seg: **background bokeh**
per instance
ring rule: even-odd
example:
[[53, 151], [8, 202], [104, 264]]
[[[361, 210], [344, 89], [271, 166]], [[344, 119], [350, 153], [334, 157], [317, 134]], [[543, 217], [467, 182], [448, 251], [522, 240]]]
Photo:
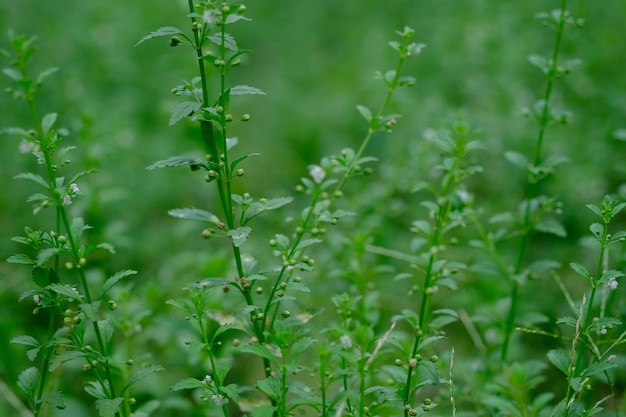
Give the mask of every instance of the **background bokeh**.
[[[416, 197], [409, 194], [411, 186], [431, 174], [424, 137], [462, 115], [473, 127], [486, 149], [474, 157], [486, 170], [470, 182], [478, 206], [487, 215], [514, 208], [523, 195], [525, 178], [501, 156], [509, 149], [529, 154], [533, 150], [536, 128], [519, 113], [542, 95], [546, 85], [542, 74], [526, 60], [529, 54], [551, 54], [554, 35], [533, 18], [537, 12], [558, 7], [557, 1], [429, 0], [251, 1], [247, 6], [252, 21], [232, 27], [241, 47], [255, 51], [233, 75], [233, 83], [255, 85], [268, 95], [244, 97], [236, 103], [235, 112], [252, 114], [252, 120], [235, 128], [239, 138], [238, 153], [261, 152], [245, 164], [246, 174], [238, 187], [257, 196], [287, 196], [310, 164], [345, 147], [357, 147], [364, 133], [364, 123], [354, 108], [357, 103], [376, 107], [385, 91], [372, 75], [395, 65], [395, 53], [385, 44], [406, 24], [416, 29], [416, 41], [428, 44], [420, 56], [407, 61], [406, 74], [417, 78], [415, 87], [398, 92], [392, 107], [404, 116], [391, 136], [378, 136], [368, 152], [380, 159], [367, 192], [368, 179], [359, 179], [348, 186], [346, 203], [371, 207], [352, 227], [356, 234], [371, 235], [375, 244], [403, 250], [411, 237], [402, 233], [416, 217], [424, 215]], [[169, 89], [196, 75], [191, 49], [169, 47], [167, 37], [133, 47], [142, 36], [161, 26], [187, 27], [186, 1], [0, 1], [0, 28], [37, 36], [38, 51], [32, 62], [35, 72], [56, 65], [61, 70], [51, 77], [39, 96], [40, 113], [58, 112], [60, 123], [72, 132], [66, 141], [77, 146], [72, 169], [97, 168], [99, 172], [80, 185], [85, 194], [73, 207], [95, 228], [89, 237], [113, 243], [118, 254], [99, 263], [94, 275], [129, 267], [140, 272], [134, 286], [121, 290], [128, 303], [126, 314], [145, 326], [137, 350], [150, 345], [156, 362], [163, 363], [174, 376], [154, 382], [153, 393], [163, 392], [192, 365], [180, 353], [180, 317], [163, 303], [189, 281], [228, 269], [228, 251], [218, 243], [207, 249], [196, 225], [172, 219], [165, 213], [171, 208], [197, 206], [217, 210], [212, 192], [186, 170], [145, 171], [146, 165], [173, 154], [197, 155], [198, 135], [192, 124], [184, 122], [168, 127], [169, 110], [178, 102]], [[573, 112], [572, 123], [549, 130], [544, 153], [565, 155], [570, 159], [544, 187], [544, 192], [558, 196], [564, 204], [564, 221], [570, 235], [566, 240], [540, 236], [533, 241], [532, 253], [550, 253], [565, 265], [594, 258], [579, 242], [593, 216], [584, 205], [599, 202], [605, 193], [626, 193], [623, 183], [626, 176], [626, 143], [615, 132], [626, 127], [626, 43], [623, 35], [626, 4], [623, 0], [571, 1], [572, 15], [585, 18], [586, 27], [565, 33], [562, 57], [582, 59], [582, 64], [555, 87], [554, 103]], [[36, 169], [33, 158], [18, 153], [18, 139], [0, 135], [0, 259], [22, 250], [9, 237], [21, 234], [25, 225], [35, 228], [50, 221], [46, 213], [34, 218], [25, 200], [35, 190], [31, 184], [12, 179], [18, 173]], [[31, 315], [32, 305], [16, 302], [20, 292], [29, 288], [28, 269], [0, 262], [0, 378], [11, 386], [27, 363], [21, 348], [7, 342], [17, 335], [43, 332], [44, 325]], [[257, 251], [272, 233], [289, 230], [283, 219], [302, 206], [295, 206], [258, 224], [250, 251]], [[561, 295], [551, 282], [531, 285], [525, 310], [550, 308]], [[0, 99], [0, 127], [29, 124], [27, 108], [6, 95]], [[347, 285], [332, 274], [333, 259], [327, 259], [325, 290], [330, 291]], [[452, 299], [471, 306], [489, 301], [470, 289]], [[338, 238], [327, 243], [341, 252], [345, 242]], [[394, 302], [393, 289], [382, 303], [382, 311]], [[8, 405], [0, 398], [0, 415], [10, 415]], [[494, 283], [494, 294], [506, 288], [506, 283]], [[141, 312], [149, 312], [150, 319], [139, 319]], [[3, 89], [10, 84], [5, 76], [0, 83]]]

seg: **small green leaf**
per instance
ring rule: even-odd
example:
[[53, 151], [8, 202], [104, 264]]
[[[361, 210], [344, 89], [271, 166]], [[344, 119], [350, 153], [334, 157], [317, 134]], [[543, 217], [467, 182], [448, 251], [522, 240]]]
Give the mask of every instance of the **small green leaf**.
[[172, 126], [180, 120], [196, 111], [200, 108], [202, 104], [198, 102], [192, 101], [183, 102], [178, 104], [172, 109], [171, 116], [169, 121], [169, 125]]
[[275, 412], [277, 407], [276, 406], [268, 405], [255, 406], [251, 413], [251, 417], [271, 417], [273, 416]]
[[232, 367], [233, 363], [231, 359], [227, 357], [218, 358], [215, 362], [215, 367], [214, 371], [216, 380], [219, 381], [220, 385], [223, 385], [224, 379], [225, 381], [226, 376]]
[[44, 116], [41, 122], [41, 126], [43, 134], [47, 135], [50, 130], [53, 126], [56, 121], [57, 117], [57, 113], [49, 113]]
[[119, 411], [122, 403], [124, 399], [119, 397], [112, 399], [100, 399], [96, 400], [95, 404], [100, 416], [101, 417], [114, 417]]
[[222, 44], [227, 48], [233, 51], [237, 52], [238, 48], [237, 49], [237, 44], [234, 38], [230, 34], [226, 33], [224, 35], [224, 39], [223, 43], [221, 34], [217, 34], [206, 37], [212, 42], [219, 46], [222, 46]]
[[265, 379], [259, 380], [256, 384], [259, 390], [266, 394], [269, 398], [275, 401], [278, 401], [280, 397], [280, 383], [278, 379], [274, 377], [269, 377]]
[[50, 189], [50, 185], [39, 175], [32, 173], [22, 173], [17, 175], [13, 178], [18, 179], [24, 179], [32, 181], [40, 185], [46, 189]]
[[66, 351], [61, 353], [54, 356], [51, 361], [49, 370], [52, 372], [56, 369], [63, 363], [79, 358], [85, 357], [87, 355], [83, 352], [79, 351]]
[[252, 230], [251, 227], [243, 226], [236, 229], [232, 229], [227, 232], [227, 235], [232, 239], [234, 247], [240, 247], [244, 244]]
[[364, 119], [369, 123], [370, 123], [372, 119], [372, 115], [370, 110], [366, 107], [361, 105], [357, 105], [356, 107], [359, 112]]
[[510, 162], [519, 167], [523, 169], [527, 169], [529, 165], [529, 163], [525, 156], [523, 154], [516, 152], [508, 151], [510, 152], [505, 152], [504, 157]]
[[258, 153], [250, 153], [252, 154], [248, 154], [234, 160], [231, 164], [231, 171], [234, 171], [238, 164], [249, 157], [253, 156], [257, 156], [261, 154]]
[[130, 386], [152, 374], [158, 372], [165, 370], [165, 368], [160, 365], [154, 364], [149, 364], [144, 366], [139, 369], [129, 378], [121, 392], [122, 395]]
[[221, 222], [218, 217], [211, 213], [207, 211], [192, 207], [190, 208], [185, 208], [169, 210], [168, 213], [170, 216], [182, 219], [189, 220], [205, 221], [213, 223], [217, 225]]
[[10, 256], [6, 261], [10, 263], [19, 264], [34, 265], [36, 262], [28, 257], [27, 255], [23, 254], [17, 254]]
[[176, 391], [188, 389], [207, 389], [207, 384], [203, 381], [193, 378], [185, 378], [185, 379], [178, 381], [175, 385], [170, 388], [171, 391]]
[[550, 350], [547, 355], [550, 362], [558, 369], [567, 376], [568, 375], [569, 361], [569, 355], [563, 350], [560, 349], [556, 350]]
[[553, 219], [542, 219], [535, 224], [535, 229], [542, 232], [551, 234], [555, 235], [559, 237], [566, 237], [567, 233], [563, 225], [559, 222]]
[[610, 369], [617, 367], [619, 365], [614, 361], [606, 361], [593, 364], [583, 371], [581, 375], [584, 378], [593, 376], [604, 372]]
[[63, 393], [59, 390], [54, 390], [44, 395], [42, 399], [43, 402], [53, 407], [60, 409], [64, 409], [66, 406], [64, 399]]
[[63, 251], [63, 249], [61, 248], [47, 248], [40, 251], [37, 257], [37, 266], [41, 267], [45, 265], [47, 261]]
[[99, 299], [101, 298], [118, 282], [122, 279], [128, 276], [137, 274], [137, 271], [131, 270], [121, 270], [116, 273], [112, 276], [106, 280], [102, 287]]
[[38, 384], [39, 378], [39, 371], [36, 367], [31, 367], [26, 369], [19, 375], [17, 383], [18, 387], [26, 394], [31, 401], [35, 398], [35, 392]]
[[59, 70], [59, 68], [57, 67], [52, 67], [43, 71], [37, 76], [36, 80], [36, 84], [41, 85], [45, 80], [47, 78], [51, 75]]
[[38, 340], [31, 336], [25, 335], [21, 335], [23, 336], [18, 336], [12, 339], [11, 339], [10, 343], [12, 343], [33, 347], [39, 347], [40, 345], [39, 341]]
[[572, 262], [571, 264], [570, 262], [570, 266], [576, 273], [589, 280], [591, 280], [591, 276], [587, 269], [581, 264]]
[[162, 27], [158, 29], [145, 36], [135, 44], [135, 47], [139, 45], [144, 42], [153, 38], [181, 34], [183, 34], [183, 31], [175, 27]]
[[276, 363], [276, 359], [270, 351], [265, 345], [255, 344], [246, 344], [241, 346], [241, 351], [245, 353], [250, 353], [269, 360], [273, 363]]
[[206, 161], [196, 158], [180, 156], [173, 156], [156, 162], [145, 168], [148, 170], [152, 170], [156, 168], [164, 168], [186, 166], [194, 167], [195, 166], [200, 166], [204, 167], [208, 169]]
[[317, 342], [317, 340], [309, 337], [305, 337], [300, 339], [293, 343], [291, 350], [291, 359], [294, 360], [307, 349], [315, 343]]
[[543, 73], [547, 73], [550, 67], [548, 60], [544, 57], [539, 55], [533, 54], [528, 57], [528, 58], [531, 63], [531, 64], [540, 69]]
[[246, 85], [236, 85], [238, 86], [231, 87], [230, 90], [230, 94], [231, 96], [238, 95], [263, 95], [267, 94], [258, 88]]
[[56, 283], [52, 283], [45, 287], [57, 294], [62, 295], [70, 299], [77, 301], [82, 301], [82, 296], [74, 288], [67, 284]]
[[15, 81], [20, 82], [22, 79], [22, 75], [20, 72], [13, 68], [3, 68], [3, 73]]
[[89, 304], [85, 303], [79, 304], [79, 306], [81, 310], [85, 315], [88, 320], [92, 321], [96, 321], [97, 319], [98, 312], [101, 305], [101, 300], [99, 300]]

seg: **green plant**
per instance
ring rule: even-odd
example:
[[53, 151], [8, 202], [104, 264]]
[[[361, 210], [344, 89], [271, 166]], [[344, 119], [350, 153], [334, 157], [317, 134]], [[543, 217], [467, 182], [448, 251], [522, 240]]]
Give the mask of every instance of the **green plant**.
[[47, 314], [48, 326], [46, 340], [42, 342], [30, 335], [23, 335], [13, 338], [12, 342], [28, 347], [27, 355], [30, 361], [40, 360], [39, 365], [30, 367], [21, 373], [17, 384], [24, 393], [35, 416], [43, 415], [49, 407], [66, 408], [63, 392], [55, 388], [51, 380], [58, 378], [59, 368], [66, 362], [79, 359], [84, 361], [83, 370], [96, 378], [86, 383], [85, 390], [95, 398], [95, 405], [101, 416], [130, 416], [130, 406], [135, 400], [131, 398], [129, 388], [140, 379], [163, 368], [156, 365], [143, 366], [131, 376], [127, 369], [130, 362], [122, 363], [113, 354], [114, 320], [109, 313], [119, 307], [109, 292], [121, 280], [137, 273], [133, 270], [122, 270], [112, 275], [97, 288], [88, 280], [89, 259], [95, 251], [115, 252], [108, 243], [88, 244], [83, 237], [90, 228], [81, 217], [72, 217], [68, 208], [82, 192], [76, 182], [94, 171], [81, 171], [67, 179], [61, 170], [71, 163], [68, 156], [75, 146], [60, 147], [62, 139], [69, 134], [65, 128], [55, 128], [57, 113], [48, 113], [40, 119], [35, 97], [45, 80], [58, 70], [54, 67], [43, 71], [34, 79], [28, 75], [27, 63], [35, 51], [34, 40], [10, 33], [9, 38], [12, 51], [0, 51], [10, 64], [3, 72], [16, 83], [16, 88], [9, 90], [15, 99], [26, 101], [31, 117], [32, 129], [6, 128], [3, 132], [21, 137], [20, 152], [32, 154], [43, 169], [43, 175], [32, 172], [18, 174], [15, 178], [32, 181], [43, 190], [30, 195], [28, 202], [33, 204], [33, 214], [42, 216], [53, 210], [49, 220], [53, 225], [40, 229], [25, 227], [25, 235], [13, 237], [14, 241], [30, 247], [30, 254], [22, 253], [8, 257], [8, 262], [30, 266], [35, 288], [20, 295], [20, 301], [31, 300], [35, 303], [33, 314]]

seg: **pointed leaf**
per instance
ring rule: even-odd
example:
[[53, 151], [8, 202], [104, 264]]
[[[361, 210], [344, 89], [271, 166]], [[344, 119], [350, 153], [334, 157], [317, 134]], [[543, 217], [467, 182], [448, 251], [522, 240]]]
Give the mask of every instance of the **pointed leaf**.
[[119, 411], [122, 403], [124, 399], [122, 398], [117, 398], [113, 399], [102, 399], [96, 400], [96, 407], [101, 417], [114, 417]]
[[25, 335], [21, 335], [23, 336], [18, 336], [12, 339], [11, 339], [10, 343], [12, 343], [33, 347], [39, 347], [40, 345], [39, 341], [38, 340], [31, 336]]
[[57, 113], [49, 113], [44, 116], [41, 122], [41, 127], [44, 135], [48, 135], [47, 134], [53, 126], [56, 121], [57, 117]]
[[230, 94], [231, 96], [238, 95], [263, 95], [267, 94], [258, 88], [246, 85], [236, 85], [238, 86], [231, 87], [230, 90]]
[[18, 387], [27, 395], [29, 399], [33, 399], [35, 394], [39, 379], [39, 370], [34, 367], [30, 367], [25, 370], [19, 375], [17, 383]]
[[550, 350], [547, 355], [551, 363], [564, 374], [567, 376], [568, 375], [569, 361], [569, 357], [564, 350], [559, 349], [557, 350]]
[[146, 41], [156, 37], [169, 36], [179, 34], [184, 34], [181, 30], [175, 27], [162, 27], [158, 29], [145, 36], [134, 45], [137, 46], [142, 43]]
[[218, 358], [215, 363], [215, 367], [214, 371], [216, 379], [222, 386], [226, 377], [226, 376], [232, 367], [233, 363], [231, 358], [226, 357]]
[[178, 104], [172, 109], [171, 116], [169, 122], [170, 127], [183, 118], [190, 115], [201, 107], [201, 103], [193, 101], [183, 102]]
[[32, 173], [22, 173], [17, 175], [13, 178], [18, 179], [24, 179], [32, 181], [40, 185], [46, 189], [50, 188], [49, 184], [39, 175]]
[[58, 254], [64, 250], [61, 248], [47, 248], [40, 251], [37, 258], [37, 266], [41, 267], [50, 259]]
[[188, 389], [207, 389], [207, 384], [203, 381], [193, 378], [185, 378], [185, 379], [178, 381], [175, 385], [170, 388], [171, 391], [176, 391]]
[[244, 244], [252, 230], [250, 227], [244, 226], [236, 229], [232, 229], [227, 232], [227, 235], [232, 239], [234, 247], [240, 247]]
[[610, 369], [617, 367], [619, 365], [614, 361], [606, 361], [593, 364], [583, 371], [581, 375], [584, 378], [593, 376], [604, 372]]
[[10, 263], [19, 264], [34, 265], [36, 262], [28, 257], [27, 255], [23, 254], [17, 254], [10, 256], [6, 261]]
[[148, 170], [153, 170], [156, 168], [164, 168], [185, 166], [189, 166], [193, 168], [195, 166], [202, 166], [206, 167], [206, 161], [196, 158], [180, 156], [173, 156], [156, 162], [145, 168]]
[[542, 219], [535, 225], [535, 229], [542, 232], [547, 233], [553, 234], [559, 237], [566, 237], [567, 233], [563, 225], [559, 222], [555, 220], [551, 219]]
[[165, 368], [160, 365], [154, 364], [149, 364], [142, 367], [138, 370], [129, 378], [121, 392], [122, 394], [131, 386], [137, 382], [141, 380], [154, 373], [165, 370]]
[[317, 340], [309, 337], [305, 337], [300, 339], [299, 339], [292, 345], [291, 352], [291, 359], [294, 360], [302, 353], [312, 345], [317, 342]]
[[101, 298], [118, 282], [122, 279], [128, 276], [137, 274], [137, 271], [131, 270], [121, 270], [116, 273], [112, 276], [106, 280], [101, 289], [100, 298]]
[[185, 208], [169, 210], [168, 213], [170, 216], [182, 219], [188, 220], [207, 221], [216, 224], [220, 223], [219, 218], [213, 214], [207, 211], [192, 207], [190, 208]]
[[251, 413], [251, 417], [272, 417], [274, 414], [276, 410], [276, 406], [268, 405], [255, 406]]

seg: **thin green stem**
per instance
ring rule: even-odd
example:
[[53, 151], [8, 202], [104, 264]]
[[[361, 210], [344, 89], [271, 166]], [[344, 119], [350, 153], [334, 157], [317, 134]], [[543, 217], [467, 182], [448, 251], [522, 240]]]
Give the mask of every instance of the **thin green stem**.
[[[535, 167], [540, 165], [542, 158], [542, 152], [544, 140], [550, 117], [550, 103], [557, 71], [557, 65], [566, 19], [566, 10], [567, 0], [561, 0], [560, 17], [556, 29], [556, 37], [548, 71], [548, 79], [543, 100], [543, 104], [534, 154], [533, 163]], [[529, 182], [526, 195], [521, 237], [518, 248], [514, 274], [517, 275], [521, 272], [532, 229], [530, 220], [531, 216], [532, 201], [535, 197], [537, 192], [537, 180], [529, 173]], [[517, 315], [519, 292], [519, 283], [513, 278], [511, 282], [510, 303], [505, 326], [504, 340], [501, 350], [501, 362], [505, 363], [507, 361], [511, 339], [515, 325], [515, 320]]]

